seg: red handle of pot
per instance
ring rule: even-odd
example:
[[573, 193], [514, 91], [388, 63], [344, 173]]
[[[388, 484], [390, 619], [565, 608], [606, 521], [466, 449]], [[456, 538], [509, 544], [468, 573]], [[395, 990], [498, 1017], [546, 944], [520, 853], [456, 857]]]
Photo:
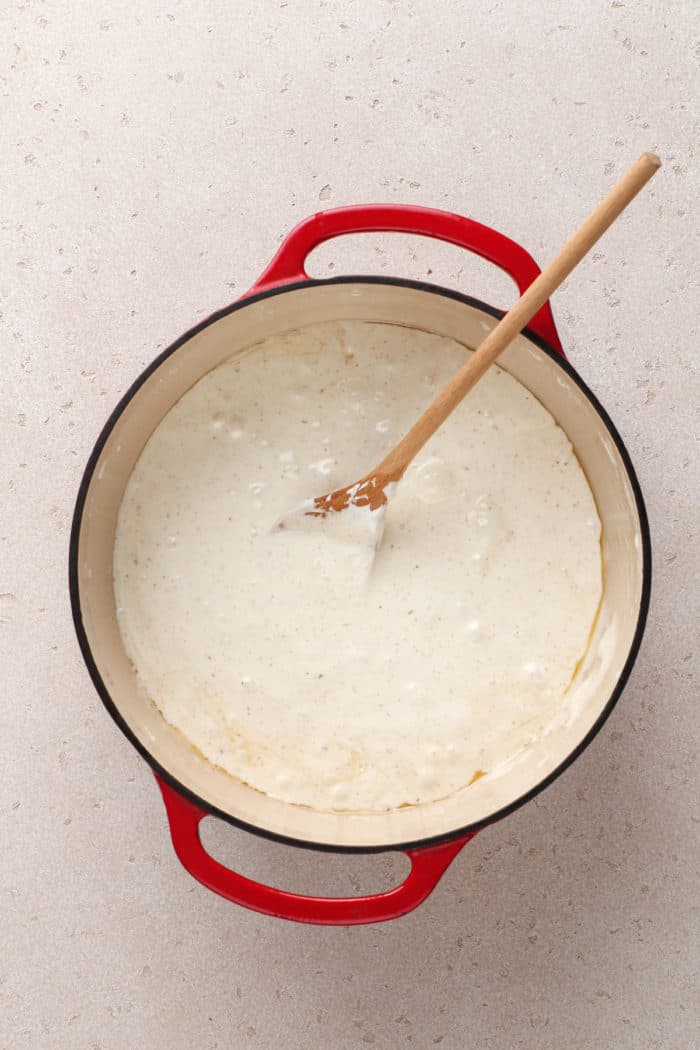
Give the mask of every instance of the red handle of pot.
[[214, 859], [204, 850], [199, 833], [199, 823], [209, 813], [182, 795], [162, 779], [156, 776], [165, 803], [174, 849], [185, 869], [204, 886], [232, 902], [261, 913], [293, 921], [325, 925], [346, 925], [365, 924], [393, 919], [410, 912], [428, 897], [451, 862], [475, 833], [439, 845], [423, 847], [404, 851], [411, 861], [411, 869], [405, 881], [390, 891], [368, 896], [344, 898], [322, 898], [292, 893], [259, 883], [229, 869]]
[[[538, 265], [527, 251], [508, 237], [474, 220], [457, 214], [424, 207], [405, 205], [374, 205], [345, 206], [317, 213], [303, 220], [285, 238], [275, 256], [248, 293], [252, 294], [285, 284], [309, 279], [304, 267], [307, 256], [318, 245], [339, 235], [372, 232], [394, 232], [425, 236], [444, 241], [473, 252], [498, 266], [514, 280], [521, 295], [541, 273]], [[527, 327], [560, 353], [564, 354], [548, 301], [530, 321]]]

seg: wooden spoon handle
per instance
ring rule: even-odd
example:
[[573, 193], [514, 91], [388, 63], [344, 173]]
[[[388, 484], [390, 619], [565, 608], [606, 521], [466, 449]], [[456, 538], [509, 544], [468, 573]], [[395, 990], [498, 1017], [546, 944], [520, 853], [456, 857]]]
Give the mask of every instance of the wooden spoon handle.
[[377, 467], [375, 473], [386, 480], [399, 480], [414, 457], [498, 357], [526, 325], [660, 167], [660, 159], [654, 154], [646, 152], [634, 163], [486, 338], [409, 431]]

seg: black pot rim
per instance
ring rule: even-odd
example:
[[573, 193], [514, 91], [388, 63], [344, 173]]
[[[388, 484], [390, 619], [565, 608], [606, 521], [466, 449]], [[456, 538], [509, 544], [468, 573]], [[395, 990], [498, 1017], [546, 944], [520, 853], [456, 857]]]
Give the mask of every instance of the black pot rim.
[[83, 624], [78, 581], [79, 536], [87, 493], [98, 459], [109, 436], [127, 405], [146, 380], [175, 352], [203, 329], [255, 302], [304, 288], [351, 283], [399, 286], [440, 295], [464, 303], [500, 320], [504, 312], [465, 294], [426, 282], [383, 276], [349, 275], [323, 279], [311, 279], [289, 283], [249, 295], [216, 312], [186, 332], [157, 356], [129, 387], [105, 423], [87, 462], [79, 488], [72, 521], [69, 548], [69, 585], [72, 614], [78, 642], [91, 679], [106, 709], [118, 727], [159, 777], [204, 811], [246, 831], [277, 842], [322, 852], [364, 854], [413, 849], [435, 845], [468, 836], [514, 812], [549, 786], [581, 755], [601, 729], [615, 706], [626, 684], [639, 651], [649, 609], [651, 586], [651, 545], [648, 519], [639, 483], [624, 443], [605, 409], [567, 360], [528, 327], [522, 333], [560, 367], [582, 392], [602, 420], [621, 457], [633, 492], [639, 520], [642, 550], [642, 590], [636, 626], [628, 656], [608, 701], [593, 725], [577, 745], [554, 770], [524, 794], [484, 819], [444, 833], [406, 842], [365, 846], [318, 843], [280, 834], [252, 824], [213, 806], [179, 781], [157, 761], [131, 730], [111, 697], [94, 660]]

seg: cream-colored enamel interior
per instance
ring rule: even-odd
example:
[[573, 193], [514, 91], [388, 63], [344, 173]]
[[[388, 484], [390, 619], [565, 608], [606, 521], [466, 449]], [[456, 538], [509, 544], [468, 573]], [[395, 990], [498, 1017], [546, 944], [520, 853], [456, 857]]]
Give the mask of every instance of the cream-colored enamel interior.
[[495, 322], [488, 314], [445, 296], [391, 285], [352, 283], [302, 288], [253, 303], [216, 322], [192, 338], [157, 369], [128, 404], [101, 453], [87, 495], [80, 536], [79, 583], [83, 623], [100, 675], [127, 725], [163, 768], [210, 805], [268, 831], [319, 844], [367, 847], [407, 842], [442, 834], [485, 819], [531, 790], [566, 759], [598, 718], [619, 677], [633, 639], [641, 597], [642, 557], [639, 521], [631, 487], [618, 452], [596, 412], [562, 370], [525, 337], [519, 337], [499, 363], [539, 398], [567, 433], [590, 482], [602, 522], [605, 575], [604, 596], [592, 642], [574, 683], [568, 718], [518, 758], [498, 777], [481, 779], [447, 799], [383, 813], [330, 813], [284, 803], [255, 791], [205, 761], [164, 719], [142, 692], [122, 644], [115, 613], [112, 566], [117, 511], [131, 470], [156, 424], [193, 383], [230, 356], [271, 335], [320, 321], [360, 319], [407, 325], [456, 339], [470, 347], [476, 346]]

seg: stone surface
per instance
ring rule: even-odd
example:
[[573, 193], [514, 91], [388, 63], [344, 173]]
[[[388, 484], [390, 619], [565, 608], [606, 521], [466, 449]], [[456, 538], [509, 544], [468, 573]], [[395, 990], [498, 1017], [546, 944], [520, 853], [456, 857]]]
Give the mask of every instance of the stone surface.
[[[398, 1047], [507, 1050], [690, 1050], [700, 1043], [697, 1003], [697, 508], [697, 274], [698, 10], [686, 0], [431, 3], [426, 0], [293, 0], [266, 3], [7, 0], [0, 12], [0, 246], [0, 632], [2, 767], [0, 782], [0, 1048], [87, 1048], [91, 1050]], [[469, 214], [506, 232], [544, 261], [642, 149], [657, 149], [665, 165], [654, 183], [555, 298], [554, 311], [570, 358], [609, 409], [628, 444], [646, 495], [654, 538], [655, 582], [648, 631], [628, 688], [604, 731], [571, 769], [537, 800], [478, 836], [458, 858], [430, 900], [412, 916], [384, 926], [348, 929], [306, 928], [259, 917], [205, 892], [176, 863], [153, 777], [101, 708], [77, 650], [66, 593], [67, 537], [76, 488], [93, 440], [120, 394], [155, 354], [194, 322], [246, 291], [292, 223], [320, 207], [375, 200], [430, 204]], [[385, 236], [336, 242], [319, 250], [309, 266], [317, 274], [366, 271], [429, 278], [506, 306], [513, 294], [506, 278], [461, 252], [418, 239]], [[205, 834], [211, 848], [247, 873], [292, 887], [348, 894], [388, 885], [404, 870], [397, 856], [348, 859], [291, 850], [215, 823]]]

